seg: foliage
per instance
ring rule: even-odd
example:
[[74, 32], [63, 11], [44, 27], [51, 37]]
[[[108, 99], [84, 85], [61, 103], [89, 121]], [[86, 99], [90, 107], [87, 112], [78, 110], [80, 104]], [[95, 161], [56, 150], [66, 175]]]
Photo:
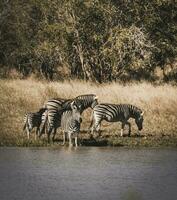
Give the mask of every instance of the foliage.
[[160, 0], [144, 1], [136, 0], [132, 1], [124, 0], [88, 0], [84, 1], [80, 0], [48, 0], [44, 1], [36, 0], [22, 1], [16, 0], [10, 1], [2, 0], [0, 3], [0, 64], [1, 68], [0, 73], [0, 77], [9, 77], [13, 69], [20, 73], [23, 78], [33, 73], [41, 75], [50, 80], [57, 79], [64, 75], [70, 78], [78, 78], [100, 82], [106, 82], [120, 79], [124, 81], [135, 79], [145, 79], [152, 80], [156, 78], [154, 73], [156, 66], [160, 67], [162, 71], [166, 71], [166, 65], [171, 65], [170, 75], [163, 74], [160, 78], [165, 80], [176, 79], [177, 75], [176, 67], [177, 53], [177, 49], [176, 45], [177, 39], [177, 3], [173, 0]]

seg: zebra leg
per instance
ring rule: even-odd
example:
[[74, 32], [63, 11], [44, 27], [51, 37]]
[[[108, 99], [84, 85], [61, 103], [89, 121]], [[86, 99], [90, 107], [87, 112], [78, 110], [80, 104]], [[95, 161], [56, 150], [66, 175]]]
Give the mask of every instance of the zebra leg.
[[63, 141], [62, 145], [64, 145], [66, 140], [66, 134], [63, 130]]
[[49, 144], [50, 142], [50, 133], [47, 134], [48, 142]]
[[35, 142], [37, 139], [37, 138], [39, 131], [39, 127], [37, 127], [36, 129], [35, 138]]
[[55, 140], [55, 137], [57, 129], [55, 127], [54, 130], [52, 140], [53, 144]]
[[123, 130], [124, 132], [125, 123], [122, 122], [121, 131], [121, 137], [123, 137]]
[[45, 132], [46, 127], [44, 125], [41, 130], [41, 127], [39, 130], [39, 138], [42, 138], [40, 137], [44, 134], [42, 133], [46, 134], [46, 130]]
[[30, 133], [28, 129], [27, 134], [28, 141], [30, 138]]
[[71, 133], [69, 131], [68, 135], [69, 141], [69, 146], [71, 147], [72, 146], [72, 142]]
[[98, 134], [98, 137], [102, 136], [101, 135], [101, 130], [100, 129], [101, 125], [101, 121], [103, 120], [100, 120], [96, 122], [95, 129]]
[[131, 123], [127, 121], [126, 123], [129, 127], [129, 131], [128, 135], [130, 138], [131, 132]]
[[77, 140], [78, 142], [77, 134], [75, 137], [75, 144], [76, 148], [78, 145]]
[[101, 121], [103, 120], [100, 119], [96, 121], [95, 122], [92, 127], [92, 133], [91, 131], [92, 138], [95, 130], [97, 131], [95, 132], [99, 132], [99, 133], [98, 133], [100, 137], [100, 132], [98, 131], [100, 131]]
[[[36, 132], [35, 134], [35, 142], [37, 138], [37, 134]], [[37, 130], [35, 131], [37, 132]]]
[[90, 126], [88, 128], [88, 132], [92, 132], [92, 131], [94, 124], [94, 115], [92, 111], [91, 119], [90, 117], [91, 121]]
[[47, 133], [48, 141], [49, 144], [50, 142], [50, 137], [52, 130], [51, 126]]
[[30, 135], [30, 131], [28, 125], [26, 127], [27, 137], [29, 141]]

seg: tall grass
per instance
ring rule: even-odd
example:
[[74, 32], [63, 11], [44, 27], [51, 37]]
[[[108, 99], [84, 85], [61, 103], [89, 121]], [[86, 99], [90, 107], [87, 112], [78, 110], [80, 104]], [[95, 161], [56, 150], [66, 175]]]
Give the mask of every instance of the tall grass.
[[[69, 98], [77, 97], [77, 95], [93, 93], [99, 97], [99, 102], [116, 103], [128, 103], [136, 105], [145, 111], [144, 118], [144, 127], [141, 135], [154, 136], [163, 137], [161, 136], [177, 137], [177, 87], [170, 85], [154, 86], [149, 83], [145, 83], [122, 85], [118, 83], [105, 84], [101, 85], [79, 81], [53, 82], [40, 82], [32, 80], [0, 80], [0, 145], [19, 145], [26, 143], [26, 138], [22, 131], [24, 114], [27, 112], [35, 112], [49, 99], [54, 97]], [[120, 123], [112, 123], [112, 124], [104, 122], [102, 126], [104, 136], [108, 136], [120, 135]], [[89, 109], [83, 113], [83, 119], [82, 130], [87, 129], [90, 123], [90, 118], [91, 110]], [[133, 120], [129, 120], [132, 122], [132, 133], [134, 134], [138, 131]]]

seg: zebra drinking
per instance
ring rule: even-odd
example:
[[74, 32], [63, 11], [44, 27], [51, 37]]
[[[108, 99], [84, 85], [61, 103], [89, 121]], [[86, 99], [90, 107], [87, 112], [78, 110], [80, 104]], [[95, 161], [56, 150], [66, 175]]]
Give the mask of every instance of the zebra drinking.
[[78, 135], [80, 131], [80, 125], [82, 121], [81, 115], [79, 110], [74, 106], [72, 104], [73, 108], [71, 111], [67, 111], [63, 112], [61, 119], [61, 126], [63, 133], [63, 146], [65, 143], [65, 138], [66, 134], [68, 134], [69, 142], [69, 146], [72, 146], [72, 140], [73, 136], [75, 140], [75, 144], [76, 148], [78, 145], [77, 141]]
[[128, 104], [99, 104], [94, 107], [93, 112], [92, 121], [90, 126], [92, 135], [94, 130], [98, 131], [100, 128], [101, 122], [104, 120], [108, 122], [118, 122], [118, 121], [122, 122], [121, 131], [121, 136], [123, 136], [123, 132], [125, 125], [128, 125], [129, 127], [129, 137], [131, 134], [131, 125], [129, 121], [128, 123], [129, 118], [134, 118], [139, 131], [142, 130], [143, 126], [143, 113], [141, 109], [135, 106]]
[[24, 132], [26, 129], [27, 136], [29, 140], [30, 134], [31, 132], [34, 127], [36, 127], [35, 141], [37, 137], [37, 135], [38, 135], [41, 123], [42, 114], [44, 113], [46, 109], [45, 108], [41, 108], [38, 112], [33, 113], [29, 113], [25, 114], [24, 119], [24, 124], [25, 122], [23, 129]]

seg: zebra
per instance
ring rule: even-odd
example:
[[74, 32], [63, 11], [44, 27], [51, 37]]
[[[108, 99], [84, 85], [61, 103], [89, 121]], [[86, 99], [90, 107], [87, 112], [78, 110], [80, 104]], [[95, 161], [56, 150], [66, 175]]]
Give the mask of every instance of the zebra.
[[93, 109], [91, 125], [90, 124], [91, 132], [91, 136], [93, 136], [93, 132], [94, 130], [99, 131], [101, 124], [102, 121], [104, 120], [108, 122], [118, 122], [118, 121], [122, 122], [121, 131], [121, 136], [123, 136], [123, 131], [126, 124], [129, 126], [129, 137], [131, 134], [131, 125], [129, 121], [128, 123], [129, 118], [134, 118], [139, 131], [141, 131], [143, 127], [143, 116], [144, 112], [139, 108], [133, 105], [127, 104], [97, 104]]
[[34, 127], [36, 127], [36, 129], [35, 140], [36, 140], [40, 127], [41, 123], [41, 119], [42, 115], [45, 111], [46, 110], [45, 108], [41, 108], [38, 112], [32, 113], [26, 113], [24, 117], [24, 124], [25, 122], [23, 129], [24, 133], [26, 129], [26, 131], [28, 139], [29, 139], [30, 135], [31, 132]]
[[[68, 109], [69, 109], [69, 108], [63, 107], [62, 108], [56, 109], [47, 109], [43, 115], [42, 116], [42, 123], [40, 131], [40, 135], [39, 138], [44, 132], [46, 127], [47, 138], [48, 136], [48, 141], [50, 144], [50, 136], [53, 131], [52, 142], [54, 142], [56, 133], [58, 128], [61, 126], [61, 119], [62, 113]], [[80, 100], [75, 100], [70, 103], [70, 108], [70, 110], [77, 109], [79, 113], [80, 111], [81, 113], [81, 105]]]
[[[94, 106], [98, 104], [98, 98], [96, 95], [92, 94], [85, 94], [87, 95], [82, 95], [78, 96], [74, 99], [64, 99], [60, 98], [56, 99], [51, 99], [46, 102], [43, 107], [47, 109], [47, 111], [42, 117], [42, 123], [40, 133], [40, 137], [45, 131], [45, 129], [47, 124], [47, 120], [50, 121], [50, 130], [49, 128], [47, 132], [52, 132], [53, 129], [53, 141], [56, 134], [57, 128], [61, 127], [60, 126], [60, 116], [62, 115], [57, 112], [60, 110], [71, 110], [71, 102], [74, 101], [80, 104], [81, 104], [80, 112], [82, 114], [84, 110], [90, 107], [93, 109]], [[46, 117], [47, 116], [49, 117]]]
[[85, 95], [80, 95], [73, 99], [67, 99], [57, 98], [51, 99], [46, 102], [43, 107], [48, 109], [48, 110], [52, 109], [50, 110], [58, 110], [60, 108], [65, 108], [66, 110], [70, 110], [70, 106], [72, 101], [75, 100], [80, 100], [82, 105], [81, 113], [82, 115], [82, 113], [85, 109], [89, 108], [89, 107], [93, 109], [94, 106], [98, 104], [98, 97], [94, 94], [87, 94]]
[[[70, 99], [50, 99], [44, 104], [43, 108], [47, 109], [46, 110], [46, 111], [42, 116], [42, 120], [40, 132], [40, 138], [45, 131], [47, 125], [49, 129], [46, 131], [50, 133], [53, 129], [53, 136], [52, 140], [54, 141], [54, 138], [58, 127], [60, 127], [60, 123], [61, 113], [65, 110], [70, 110], [71, 108], [70, 103], [71, 105], [72, 100]], [[48, 140], [50, 140], [49, 138]], [[50, 136], [49, 137], [50, 139]]]
[[63, 146], [65, 143], [65, 138], [66, 134], [68, 134], [69, 142], [69, 146], [72, 146], [72, 138], [73, 136], [75, 140], [75, 144], [76, 148], [78, 145], [77, 141], [78, 135], [80, 131], [80, 127], [82, 120], [80, 111], [74, 108], [74, 109], [63, 112], [61, 119], [61, 128], [63, 132]]
[[40, 133], [39, 138], [44, 132], [46, 128], [46, 131], [48, 139], [48, 143], [50, 143], [50, 136], [53, 130], [52, 142], [53, 141], [54, 143], [56, 132], [58, 127], [60, 127], [60, 119], [62, 114], [62, 110], [58, 110], [52, 109], [48, 110], [48, 109], [43, 113], [42, 118], [42, 123], [40, 131]]

